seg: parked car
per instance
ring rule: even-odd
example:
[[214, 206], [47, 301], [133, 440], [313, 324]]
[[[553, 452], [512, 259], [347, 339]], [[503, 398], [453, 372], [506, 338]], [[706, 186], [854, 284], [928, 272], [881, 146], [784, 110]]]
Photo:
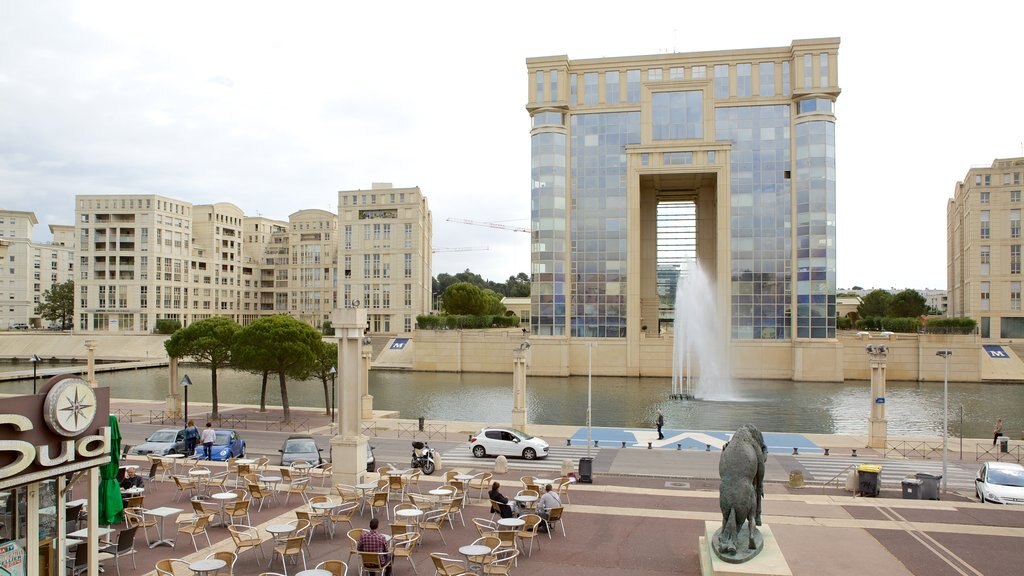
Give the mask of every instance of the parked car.
[[544, 440], [513, 428], [485, 428], [470, 438], [470, 448], [475, 457], [479, 458], [489, 455], [495, 456], [500, 455], [521, 457], [527, 460], [547, 457], [550, 445]]
[[976, 486], [976, 494], [982, 503], [987, 502], [1006, 504], [1024, 505], [1024, 466], [1018, 463], [1000, 462], [986, 462], [980, 469], [975, 482]]
[[186, 445], [184, 439], [184, 429], [159, 429], [151, 434], [144, 442], [133, 447], [129, 450], [129, 454], [142, 455], [154, 454], [163, 456], [169, 454], [186, 454]]
[[28, 330], [29, 328], [28, 324], [22, 323], [14, 323], [9, 326], [13, 330]]
[[[216, 439], [212, 451], [211, 458], [215, 461], [225, 461], [230, 458], [239, 458], [244, 456], [245, 450], [245, 442], [235, 430], [215, 430]], [[204, 445], [198, 444], [193, 455], [195, 459], [205, 459]]]
[[294, 462], [301, 461], [305, 461], [315, 466], [320, 464], [324, 461], [321, 455], [322, 448], [318, 447], [314, 438], [309, 435], [292, 435], [287, 438], [279, 451], [281, 454], [280, 466], [291, 466]]
[[376, 468], [375, 465], [374, 447], [368, 443], [367, 446], [367, 457], [366, 472], [374, 472]]

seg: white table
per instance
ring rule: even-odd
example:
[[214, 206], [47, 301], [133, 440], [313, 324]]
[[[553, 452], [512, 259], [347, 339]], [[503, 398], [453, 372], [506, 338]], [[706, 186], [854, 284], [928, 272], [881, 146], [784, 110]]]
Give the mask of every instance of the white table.
[[[84, 539], [88, 538], [89, 534], [88, 528], [84, 528], [67, 534], [67, 537]], [[105, 527], [98, 527], [95, 535], [99, 538], [104, 537], [116, 531]]]
[[296, 576], [334, 576], [331, 572], [327, 570], [314, 568], [315, 569], [309, 569], [303, 570], [297, 573]]
[[405, 522], [417, 528], [418, 528], [418, 519], [423, 515], [423, 511], [418, 509], [402, 509], [395, 512], [396, 520], [400, 518]]
[[360, 503], [360, 514], [362, 515], [364, 508], [366, 499], [366, 495], [367, 491], [373, 490], [377, 487], [377, 482], [376, 481], [372, 482], [367, 482], [355, 485], [354, 487], [360, 490], [361, 494], [360, 495], [361, 502]]
[[165, 544], [174, 548], [174, 540], [165, 538], [164, 533], [164, 524], [167, 517], [172, 515], [181, 513], [182, 509], [170, 507], [161, 507], [148, 510], [143, 510], [143, 514], [160, 518], [157, 524], [158, 536], [157, 540], [150, 544], [151, 549], [161, 544]]
[[235, 464], [250, 465], [254, 464], [258, 461], [256, 459], [244, 458], [239, 458], [235, 460]]
[[189, 565], [189, 569], [193, 571], [198, 576], [205, 576], [210, 572], [216, 571], [227, 566], [226, 561], [219, 559], [205, 559], [192, 562]]
[[497, 524], [501, 526], [509, 528], [516, 529], [520, 528], [525, 525], [525, 520], [518, 518], [502, 518], [497, 520]]
[[278, 542], [280, 542], [290, 534], [294, 532], [296, 528], [294, 525], [286, 524], [274, 524], [266, 527], [265, 530]]
[[182, 454], [173, 453], [162, 456], [159, 458], [165, 459], [169, 459], [171, 466], [171, 474], [173, 475], [177, 469], [177, 465], [178, 459], [184, 459], [186, 456]]
[[542, 491], [547, 484], [553, 484], [554, 480], [553, 479], [539, 478], [535, 478], [534, 483], [540, 487]]
[[327, 521], [332, 537], [334, 533], [333, 524], [330, 518], [330, 512], [340, 505], [340, 503], [329, 501], [323, 502], [316, 502], [309, 505], [312, 510], [318, 515], [322, 517]]
[[467, 568], [475, 574], [482, 574], [483, 567], [482, 563], [485, 556], [494, 552], [489, 546], [471, 544], [459, 548], [459, 552], [466, 558], [467, 564]]
[[227, 526], [229, 523], [226, 517], [226, 511], [225, 506], [227, 502], [237, 499], [237, 494], [230, 492], [223, 492], [219, 493], [211, 494], [211, 498], [218, 501], [220, 512], [221, 522], [216, 526]]
[[145, 489], [141, 487], [134, 487], [130, 488], [121, 490], [121, 494], [125, 496], [134, 496], [142, 494], [145, 492]]
[[539, 497], [535, 496], [521, 495], [517, 495], [514, 499], [519, 502], [522, 507], [532, 510], [535, 504]]
[[277, 503], [277, 486], [282, 481], [282, 477], [278, 475], [259, 475], [258, 478], [270, 491], [271, 496]]

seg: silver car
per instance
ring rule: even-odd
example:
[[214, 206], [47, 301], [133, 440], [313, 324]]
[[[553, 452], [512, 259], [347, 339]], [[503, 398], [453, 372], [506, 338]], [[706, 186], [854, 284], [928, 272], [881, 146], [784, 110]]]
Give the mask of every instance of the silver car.
[[161, 429], [154, 432], [146, 438], [145, 442], [131, 448], [129, 453], [136, 455], [144, 455], [153, 454], [161, 456], [169, 454], [186, 454], [186, 447], [184, 437], [184, 430], [180, 429]]

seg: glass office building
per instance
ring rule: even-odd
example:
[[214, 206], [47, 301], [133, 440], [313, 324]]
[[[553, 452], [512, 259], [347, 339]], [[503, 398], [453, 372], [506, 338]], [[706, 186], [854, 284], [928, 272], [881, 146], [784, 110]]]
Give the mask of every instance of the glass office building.
[[788, 47], [574, 60], [562, 55], [528, 59], [532, 149], [532, 275], [531, 328], [533, 336], [635, 340], [670, 334], [674, 315], [667, 278], [684, 273], [694, 260], [709, 274], [715, 287], [721, 322], [732, 342], [827, 340], [836, 338], [835, 179], [835, 102], [840, 92], [837, 76], [838, 38], [796, 40]]

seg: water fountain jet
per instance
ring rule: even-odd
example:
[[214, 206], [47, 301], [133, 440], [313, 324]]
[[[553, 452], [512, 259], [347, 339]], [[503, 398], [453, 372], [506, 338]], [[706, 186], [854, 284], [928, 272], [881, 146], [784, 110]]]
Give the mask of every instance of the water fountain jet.
[[680, 269], [677, 281], [673, 328], [674, 332], [672, 397], [723, 401], [736, 400], [729, 372], [715, 294], [710, 280], [696, 259], [684, 262]]

